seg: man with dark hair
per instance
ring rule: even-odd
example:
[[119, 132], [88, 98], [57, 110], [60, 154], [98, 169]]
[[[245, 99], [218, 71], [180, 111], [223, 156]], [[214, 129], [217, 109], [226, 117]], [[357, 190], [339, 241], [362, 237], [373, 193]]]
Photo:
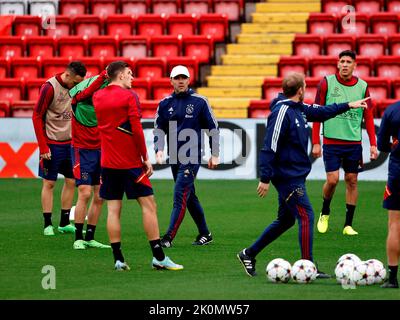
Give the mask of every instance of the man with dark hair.
[[44, 220], [44, 235], [49, 236], [54, 235], [51, 217], [53, 208], [53, 193], [58, 174], [64, 174], [65, 180], [61, 195], [61, 217], [58, 229], [59, 233], [75, 233], [75, 227], [69, 222], [69, 215], [73, 200], [75, 184], [72, 171], [71, 154], [71, 98], [68, 91], [77, 84], [81, 82], [86, 74], [86, 68], [80, 61], [74, 61], [69, 64], [64, 72], [56, 75], [45, 82], [41, 87], [39, 97], [34, 109], [32, 119], [35, 132], [39, 147], [40, 160], [39, 165], [39, 174], [43, 179], [41, 198]]
[[[323, 123], [323, 156], [326, 174], [326, 181], [323, 187], [323, 203], [317, 226], [318, 232], [323, 233], [327, 232], [330, 213], [330, 204], [339, 180], [339, 170], [341, 165], [345, 172], [346, 194], [346, 217], [342, 234], [351, 236], [359, 234], [352, 226], [358, 195], [357, 185], [358, 173], [362, 171], [363, 164], [362, 157], [362, 123], [364, 119], [370, 143], [370, 159], [373, 160], [377, 158], [376, 140], [371, 101], [368, 101], [368, 108], [351, 110]], [[327, 76], [320, 82], [315, 100], [315, 103], [320, 105], [345, 102], [369, 97], [368, 85], [365, 81], [353, 75], [356, 64], [356, 55], [353, 51], [347, 50], [339, 53], [338, 70], [336, 74]], [[312, 132], [312, 155], [316, 158], [321, 157], [320, 130], [320, 122], [314, 122]]]
[[398, 288], [398, 281], [397, 277], [400, 254], [400, 146], [399, 142], [400, 136], [400, 101], [388, 107], [387, 107], [383, 115], [378, 134], [378, 150], [385, 152], [390, 152], [387, 183], [384, 194], [383, 207], [388, 210], [388, 232], [386, 245], [389, 276], [387, 280], [381, 287], [384, 288]]
[[[260, 180], [257, 190], [258, 196], [266, 197], [271, 181], [278, 192], [279, 209], [277, 219], [267, 227], [259, 238], [250, 246], [242, 250], [237, 256], [247, 274], [252, 277], [256, 275], [255, 266], [256, 261], [255, 257], [269, 244], [294, 225], [297, 218], [299, 225], [299, 239], [301, 251], [301, 258], [313, 261], [313, 231], [314, 213], [306, 192], [305, 181], [311, 169], [311, 165], [307, 149], [309, 137], [309, 129], [307, 121], [324, 121], [352, 108], [361, 108], [366, 107], [365, 99], [349, 103], [335, 104], [324, 107], [317, 105], [310, 105], [303, 103], [306, 84], [304, 79], [304, 75], [296, 73], [291, 73], [283, 79], [283, 95], [279, 94], [268, 118], [263, 148], [260, 153]], [[324, 278], [330, 277], [319, 271], [317, 277]]]
[[156, 205], [149, 177], [154, 172], [148, 156], [143, 131], [140, 121], [141, 116], [138, 96], [131, 89], [131, 84], [133, 79], [132, 72], [128, 64], [122, 61], [117, 61], [110, 64], [107, 69], [111, 84], [93, 94], [93, 104], [95, 109], [101, 141], [101, 163], [102, 171], [101, 176], [100, 197], [107, 200], [108, 212], [107, 227], [115, 263], [115, 269], [119, 271], [130, 270], [123, 256], [121, 249], [121, 231], [120, 218], [122, 206], [122, 199], [125, 192], [128, 199], [136, 199], [141, 207], [144, 227], [153, 255], [152, 266], [157, 269], [182, 270], [183, 266], [175, 263], [165, 255], [161, 246], [159, 232]]

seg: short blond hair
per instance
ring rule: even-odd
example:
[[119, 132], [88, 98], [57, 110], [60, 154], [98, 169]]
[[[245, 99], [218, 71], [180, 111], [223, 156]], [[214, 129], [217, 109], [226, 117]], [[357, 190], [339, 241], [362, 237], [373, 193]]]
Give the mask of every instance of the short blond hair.
[[304, 74], [296, 72], [293, 72], [284, 77], [282, 84], [282, 87], [284, 95], [288, 98], [295, 96], [299, 88], [305, 87], [304, 86], [305, 82], [305, 78]]

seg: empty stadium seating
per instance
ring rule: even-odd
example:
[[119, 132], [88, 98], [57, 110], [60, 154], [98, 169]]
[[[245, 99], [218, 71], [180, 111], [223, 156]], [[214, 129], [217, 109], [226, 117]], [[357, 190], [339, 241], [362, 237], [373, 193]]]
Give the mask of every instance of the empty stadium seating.
[[323, 44], [323, 37], [313, 34], [306, 34], [304, 35], [300, 34], [296, 34], [295, 41], [294, 39], [293, 45], [293, 49], [294, 55], [308, 57], [313, 56], [320, 55], [322, 54]]
[[30, 79], [39, 78], [41, 75], [41, 63], [40, 59], [36, 58], [28, 58], [24, 57], [26, 58], [16, 58], [12, 60], [11, 71], [12, 77], [15, 78], [21, 78]]
[[0, 79], [0, 100], [14, 101], [23, 100], [24, 96], [24, 81], [20, 79], [6, 78], [2, 79]]
[[9, 101], [0, 101], [0, 118], [9, 117], [10, 115], [10, 105]]
[[333, 34], [335, 35], [330, 35], [325, 38], [325, 54], [329, 56], [338, 56], [340, 52], [344, 51], [345, 50], [355, 50], [355, 39], [353, 36], [344, 34]]
[[32, 116], [34, 108], [36, 101], [28, 101], [24, 100], [26, 101], [15, 101], [11, 104], [10, 109], [10, 113], [12, 117], [17, 118], [32, 118]]
[[280, 59], [278, 66], [278, 72], [280, 77], [285, 77], [288, 73], [293, 72], [299, 72], [305, 74], [307, 74], [308, 68], [308, 63], [307, 59], [302, 56], [282, 56]]

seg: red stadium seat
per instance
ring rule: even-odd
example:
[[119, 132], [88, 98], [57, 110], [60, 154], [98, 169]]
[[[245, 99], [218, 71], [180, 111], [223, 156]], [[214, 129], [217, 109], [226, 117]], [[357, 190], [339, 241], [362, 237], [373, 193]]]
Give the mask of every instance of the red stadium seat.
[[60, 37], [68, 36], [73, 33], [72, 32], [72, 22], [70, 17], [68, 16], [63, 16], [59, 15], [55, 17], [55, 28], [49, 28], [45, 29], [45, 34], [48, 36], [61, 38]]
[[209, 63], [210, 59], [214, 57], [214, 46], [213, 39], [209, 36], [203, 36], [196, 35], [190, 36], [183, 37], [183, 55], [189, 57], [194, 58], [200, 63]]
[[396, 34], [388, 37], [388, 46], [389, 54], [391, 55], [400, 56], [400, 34]]
[[132, 82], [132, 89], [136, 92], [139, 97], [140, 102], [141, 101], [150, 99], [151, 91], [149, 78], [134, 78]]
[[347, 5], [353, 5], [352, 0], [322, 0], [322, 12], [330, 13], [338, 15], [341, 15], [342, 13], [342, 8], [346, 6]]
[[102, 17], [106, 17], [110, 15], [116, 14], [118, 12], [119, 4], [119, 0], [92, 0], [90, 1], [91, 7], [91, 13], [95, 15], [98, 15]]
[[100, 17], [95, 15], [78, 15], [74, 17], [73, 22], [76, 36], [77, 35], [90, 37], [97, 36], [101, 35], [102, 25], [102, 21]]
[[346, 34], [350, 34], [359, 36], [368, 33], [369, 27], [369, 15], [362, 13], [358, 13], [354, 15], [355, 22], [350, 19], [346, 19], [345, 16], [341, 16], [340, 20], [338, 20], [342, 23], [339, 23], [341, 33]]
[[123, 61], [129, 64], [129, 65], [133, 72], [134, 71], [135, 65], [135, 57], [123, 57], [117, 56], [119, 57], [105, 57], [102, 59], [103, 65], [102, 63], [102, 68], [105, 69], [111, 62], [116, 61]]
[[10, 113], [10, 105], [9, 101], [0, 101], [0, 118], [9, 117]]
[[196, 15], [192, 14], [172, 14], [168, 17], [167, 22], [168, 34], [171, 35], [178, 35], [180, 34], [184, 36], [188, 36], [196, 34], [197, 24], [197, 19]]
[[400, 61], [398, 57], [396, 56], [380, 56], [382, 57], [377, 57], [375, 60], [375, 74], [377, 77], [381, 77], [393, 79], [396, 78], [400, 78]]
[[14, 20], [13, 27], [14, 25], [14, 35], [23, 36], [37, 36], [41, 35], [42, 25], [42, 20], [40, 17], [36, 16], [31, 16], [26, 15], [22, 16], [16, 16]]
[[293, 72], [297, 72], [302, 73], [306, 75], [307, 74], [308, 66], [307, 59], [301, 56], [281, 56], [280, 60], [278, 64], [278, 73], [280, 77], [284, 77], [290, 73]]
[[172, 0], [152, 0], [152, 13], [157, 14], [167, 14], [165, 15], [175, 14], [179, 12], [181, 7], [181, 0], [176, 0], [178, 1]]
[[373, 77], [375, 78], [366, 78], [362, 79], [364, 80], [368, 83], [368, 87], [372, 100], [376, 102], [391, 97], [391, 83], [389, 79], [383, 78]]
[[377, 35], [369, 34], [368, 35], [364, 35], [357, 38], [358, 54], [364, 56], [375, 57], [373, 58], [383, 55], [387, 54], [386, 53], [387, 42], [385, 37], [381, 35]]
[[169, 77], [169, 75], [173, 67], [177, 65], [183, 65], [187, 67], [189, 71], [190, 77], [190, 84], [196, 84], [199, 78], [198, 75], [198, 60], [194, 58], [188, 57], [169, 57], [167, 61], [167, 68], [166, 72], [167, 72], [166, 76]]
[[11, 77], [10, 72], [10, 62], [9, 58], [0, 58], [0, 79], [3, 78]]
[[356, 0], [358, 1], [354, 1], [356, 12], [358, 12], [370, 14], [379, 12], [385, 10], [381, 10], [384, 8], [384, 0]]
[[155, 36], [150, 39], [152, 54], [155, 57], [174, 57], [181, 56], [181, 36], [173, 36], [167, 35], [165, 36]]
[[400, 99], [400, 79], [395, 79], [393, 80], [392, 81], [393, 93], [393, 97], [398, 100]]
[[9, 58], [17, 57], [21, 57], [25, 55], [25, 42], [24, 37], [6, 36], [0, 36], [0, 57], [11, 57]]
[[152, 98], [159, 101], [168, 96], [172, 93], [173, 89], [170, 78], [162, 78], [160, 79], [156, 79], [152, 80], [151, 85]]
[[117, 35], [121, 37], [124, 36], [128, 36], [133, 34], [135, 23], [133, 16], [129, 15], [124, 15], [118, 14], [120, 15], [110, 15], [106, 18], [105, 23], [105, 31], [107, 35], [117, 36]]
[[126, 14], [132, 15], [136, 17], [147, 13], [148, 12], [148, 8], [150, 8], [150, 0], [121, 0], [121, 13]]
[[386, 108], [392, 104], [393, 104], [399, 101], [396, 99], [384, 99], [380, 101], [376, 101], [375, 108], [376, 113], [375, 111], [374, 117], [381, 118]]
[[47, 58], [42, 60], [43, 76], [44, 78], [48, 78], [52, 77], [57, 74], [63, 72], [71, 61], [71, 59], [70, 58], [60, 57], [54, 57], [52, 58]]
[[210, 12], [210, 11], [212, 7], [212, 0], [182, 0], [183, 2], [182, 7], [183, 5], [183, 11], [184, 13], [201, 15]]
[[263, 99], [267, 99], [265, 100], [270, 101], [277, 97], [278, 93], [282, 92], [282, 78], [266, 78], [263, 83], [262, 90]]
[[19, 79], [12, 79], [6, 78], [4, 79], [0, 79], [0, 100], [4, 100], [13, 101], [22, 100], [24, 96], [24, 84], [23, 80]]
[[60, 5], [59, 11], [61, 15], [72, 16], [78, 15], [82, 15], [87, 13], [88, 1], [86, 0], [61, 0], [63, 1], [59, 1], [59, 7]]
[[13, 21], [15, 17], [16, 16], [7, 15], [3, 15], [1, 20], [0, 21], [0, 36], [8, 36], [12, 35], [12, 31]]
[[90, 55], [90, 56], [97, 57], [110, 57], [110, 56], [114, 57], [118, 55], [117, 53], [118, 43], [115, 37], [111, 36], [97, 36], [89, 39], [88, 43], [88, 47]]
[[15, 118], [30, 118], [32, 117], [36, 101], [13, 101], [10, 107], [10, 115]]
[[12, 77], [15, 78], [23, 78], [27, 79], [38, 78], [41, 76], [41, 63], [40, 58], [35, 58], [31, 57], [33, 58], [14, 58], [12, 61], [11, 65], [11, 69]]
[[100, 73], [103, 69], [103, 62], [102, 58], [90, 57], [84, 57], [79, 59], [85, 66], [87, 70], [87, 72], [85, 78], [88, 78], [96, 75]]
[[149, 46], [150, 48], [149, 42], [149, 38], [146, 36], [129, 36], [125, 37], [121, 37], [119, 42], [120, 48], [120, 52], [121, 56], [126, 57], [144, 58], [148, 56]]
[[316, 98], [318, 84], [320, 83], [321, 79], [322, 78], [311, 78], [309, 77], [305, 79], [306, 83], [306, 89], [304, 99], [305, 102], [309, 104], [313, 104], [315, 101], [315, 96]]
[[153, 37], [154, 36], [163, 35], [166, 27], [166, 21], [165, 16], [156, 14], [145, 14], [147, 15], [142, 15], [137, 18], [137, 34], [140, 35]]
[[44, 57], [51, 57], [55, 56], [56, 50], [56, 43], [54, 39], [54, 38], [47, 36], [36, 36], [32, 37], [27, 37], [26, 39], [27, 51], [27, 55], [31, 57], [35, 57], [39, 56]]
[[136, 71], [135, 73], [137, 78], [152, 78], [150, 79], [160, 78], [164, 77], [166, 74], [166, 63], [164, 59], [160, 58], [141, 58], [136, 60]]
[[386, 35], [389, 35], [398, 33], [399, 29], [399, 18], [397, 14], [395, 14], [387, 12], [380, 12], [382, 13], [378, 13], [371, 15], [370, 20], [371, 29], [371, 33]]
[[361, 56], [357, 56], [356, 61], [357, 65], [354, 71], [354, 75], [361, 78], [366, 78], [372, 76], [372, 73], [374, 69], [373, 66], [373, 59], [370, 57]]
[[296, 36], [293, 43], [293, 49], [294, 55], [310, 57], [323, 54], [322, 53], [323, 43], [323, 39], [321, 36], [312, 34], [296, 34]]
[[41, 78], [31, 79], [27, 78], [29, 79], [25, 79], [25, 84], [26, 96], [27, 100], [35, 101], [38, 99], [41, 86], [49, 79], [47, 78]]
[[326, 35], [331, 34], [336, 32], [337, 26], [337, 19], [333, 14], [321, 13], [310, 13], [310, 15], [308, 21], [308, 32], [313, 34]]
[[326, 56], [322, 57], [314, 57], [309, 61], [310, 67], [310, 73], [312, 77], [316, 77], [321, 78], [327, 75], [336, 73], [337, 69], [337, 64], [338, 58], [334, 56]]
[[243, 13], [242, 7], [242, 0], [213, 0], [214, 9], [213, 11], [214, 13], [223, 14], [227, 15], [229, 21], [239, 21]]
[[386, 0], [387, 9], [386, 11], [394, 13], [400, 13], [400, 0]]
[[269, 108], [270, 106], [270, 101], [266, 100], [251, 100], [248, 109], [248, 118], [260, 118], [264, 119], [268, 117], [268, 116], [271, 112]]
[[355, 37], [351, 35], [336, 34], [334, 35], [330, 35], [325, 38], [325, 51], [326, 55], [334, 56], [338, 56], [340, 52], [344, 51], [345, 50], [355, 50]]
[[145, 101], [140, 101], [142, 118], [154, 118], [157, 110], [158, 104], [159, 101], [155, 100], [143, 100]]
[[87, 40], [83, 38], [85, 37], [79, 36], [71, 36], [67, 37], [63, 37], [58, 40], [57, 45], [58, 43], [58, 48], [59, 56], [62, 57], [70, 57], [77, 58], [81, 57], [86, 56], [87, 50]]
[[228, 20], [226, 15], [220, 14], [202, 14], [199, 19], [199, 34], [204, 35], [210, 35], [215, 42], [224, 42], [228, 34]]

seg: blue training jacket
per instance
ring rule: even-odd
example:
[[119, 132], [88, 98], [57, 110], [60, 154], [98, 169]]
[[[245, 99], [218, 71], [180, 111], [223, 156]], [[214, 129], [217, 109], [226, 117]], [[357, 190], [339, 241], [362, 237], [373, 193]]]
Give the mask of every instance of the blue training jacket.
[[329, 106], [310, 105], [300, 102], [295, 102], [286, 98], [283, 94], [279, 94], [277, 98], [271, 104], [271, 113], [267, 119], [266, 132], [264, 140], [264, 144], [260, 152], [260, 181], [268, 184], [271, 180], [275, 183], [291, 181], [296, 180], [296, 181], [305, 180], [311, 169], [311, 163], [308, 154], [308, 145], [310, 130], [307, 121], [317, 121], [321, 122], [329, 119], [348, 110], [350, 106], [346, 103], [327, 105]]
[[175, 92], [160, 101], [155, 118], [154, 129], [154, 143], [155, 153], [159, 150], [164, 150], [165, 140], [165, 135], [167, 135], [168, 151], [170, 158], [170, 163], [182, 163], [182, 159], [187, 163], [200, 163], [201, 158], [204, 154], [204, 129], [209, 136], [209, 145], [213, 156], [219, 156], [219, 130], [217, 121], [213, 114], [212, 110], [208, 101], [205, 97], [198, 94], [192, 89], [188, 89], [186, 92], [177, 94]]

